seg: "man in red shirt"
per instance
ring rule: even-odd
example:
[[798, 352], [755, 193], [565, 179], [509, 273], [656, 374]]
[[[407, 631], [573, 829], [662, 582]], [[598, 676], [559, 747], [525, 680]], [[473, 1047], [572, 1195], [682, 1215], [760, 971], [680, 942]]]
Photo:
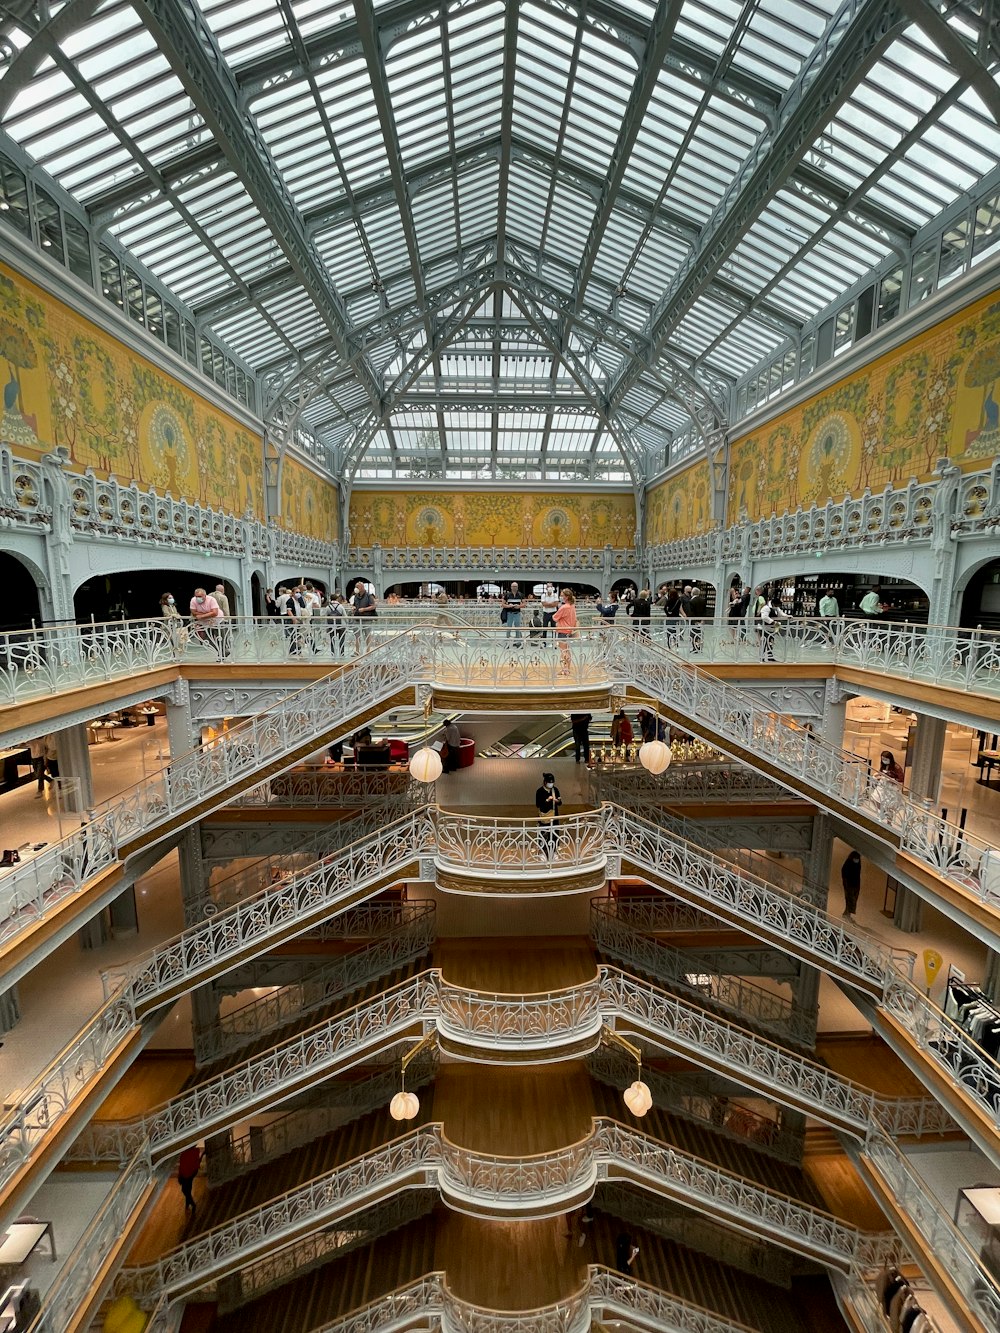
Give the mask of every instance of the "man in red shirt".
[[178, 1181], [185, 1200], [185, 1211], [190, 1210], [193, 1214], [196, 1208], [196, 1204], [193, 1195], [193, 1182], [198, 1173], [202, 1158], [202, 1153], [195, 1144], [181, 1152], [178, 1164]]

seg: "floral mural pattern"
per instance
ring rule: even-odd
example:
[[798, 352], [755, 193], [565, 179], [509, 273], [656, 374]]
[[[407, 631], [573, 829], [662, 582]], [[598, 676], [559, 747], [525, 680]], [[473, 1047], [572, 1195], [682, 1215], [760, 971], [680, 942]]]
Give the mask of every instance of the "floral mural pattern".
[[702, 461], [689, 467], [650, 490], [647, 499], [646, 542], [653, 545], [695, 535], [712, 528], [712, 510], [709, 466], [707, 461]]
[[359, 491], [352, 493], [350, 509], [351, 541], [363, 546], [375, 544], [418, 547], [454, 546], [601, 547], [608, 545], [619, 548], [633, 545], [636, 522], [634, 499], [630, 492], [601, 495], [536, 492]]
[[762, 429], [732, 443], [727, 518], [733, 524], [743, 516], [751, 520], [883, 488], [932, 477], [939, 458], [946, 457], [965, 470], [980, 469], [1000, 453], [1000, 301], [986, 297], [777, 418]]
[[234, 513], [264, 518], [262, 443], [260, 437], [8, 267], [0, 263], [0, 380], [4, 381], [0, 439], [23, 457], [37, 457], [58, 445], [67, 448], [75, 470], [90, 468], [98, 475], [155, 487], [158, 491]]
[[281, 476], [281, 526], [322, 541], [336, 542], [339, 532], [339, 503], [337, 486], [316, 474], [295, 459], [287, 456], [282, 463]]

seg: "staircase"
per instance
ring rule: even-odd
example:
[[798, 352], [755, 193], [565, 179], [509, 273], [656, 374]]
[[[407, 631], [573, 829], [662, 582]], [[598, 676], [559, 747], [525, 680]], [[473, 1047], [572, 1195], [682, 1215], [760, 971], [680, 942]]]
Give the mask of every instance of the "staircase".
[[672, 1114], [668, 1107], [655, 1106], [639, 1121], [624, 1106], [620, 1091], [594, 1079], [593, 1084], [594, 1114], [627, 1123], [665, 1144], [700, 1158], [782, 1194], [788, 1195], [811, 1206], [823, 1208], [825, 1204], [800, 1168], [715, 1132], [709, 1127], [682, 1116]]
[[435, 1229], [433, 1218], [424, 1218], [410, 1223], [374, 1241], [371, 1245], [334, 1260], [288, 1283], [278, 1291], [247, 1304], [228, 1314], [216, 1316], [210, 1327], [212, 1333], [306, 1333], [433, 1270]]
[[640, 1246], [632, 1271], [637, 1279], [709, 1310], [723, 1318], [737, 1321], [763, 1333], [810, 1333], [809, 1311], [800, 1308], [789, 1292], [723, 1264], [604, 1211], [602, 1207], [602, 1191], [600, 1187], [595, 1196], [594, 1220], [590, 1228], [590, 1238], [582, 1253], [592, 1261], [614, 1265], [617, 1236], [625, 1232]]
[[[398, 1136], [400, 1127], [391, 1119], [387, 1106], [365, 1115], [252, 1171], [209, 1189], [207, 1198], [198, 1209], [184, 1241], [195, 1240], [207, 1231], [230, 1222], [241, 1214], [255, 1208], [388, 1142]], [[419, 1115], [406, 1128], [415, 1128], [432, 1121], [433, 1091], [431, 1087], [423, 1092]]]

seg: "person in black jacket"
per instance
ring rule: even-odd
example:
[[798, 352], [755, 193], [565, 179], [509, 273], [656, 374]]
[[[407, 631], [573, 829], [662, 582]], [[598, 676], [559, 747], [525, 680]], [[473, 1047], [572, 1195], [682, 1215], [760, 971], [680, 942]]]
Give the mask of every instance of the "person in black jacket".
[[589, 713], [574, 713], [570, 715], [574, 746], [575, 762], [581, 762], [581, 757], [586, 764], [590, 763], [591, 755], [590, 750], [589, 727], [593, 716]]
[[554, 856], [558, 840], [558, 834], [556, 828], [558, 814], [562, 801], [553, 773], [542, 773], [542, 785], [536, 789], [535, 802], [540, 824], [539, 842], [544, 856], [549, 860]]
[[841, 872], [845, 903], [844, 916], [854, 920], [861, 884], [861, 857], [858, 851], [852, 850], [842, 864]]
[[629, 609], [629, 613], [632, 618], [633, 630], [642, 637], [648, 638], [652, 605], [651, 593], [648, 587], [644, 587], [636, 595]]

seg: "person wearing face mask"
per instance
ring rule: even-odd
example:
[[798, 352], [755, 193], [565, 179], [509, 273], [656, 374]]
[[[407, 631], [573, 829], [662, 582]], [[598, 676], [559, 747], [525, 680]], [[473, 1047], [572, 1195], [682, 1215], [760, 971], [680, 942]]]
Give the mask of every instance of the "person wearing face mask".
[[893, 752], [885, 750], [881, 752], [879, 770], [880, 776], [902, 785], [905, 776], [903, 768], [896, 761]]
[[540, 824], [539, 842], [544, 856], [548, 861], [554, 856], [558, 839], [556, 828], [558, 812], [562, 802], [553, 773], [542, 773], [542, 784], [536, 791], [535, 802]]
[[896, 761], [893, 752], [884, 749], [880, 756], [879, 767], [871, 791], [871, 800], [876, 807], [884, 812], [889, 810], [899, 802], [899, 791], [904, 780], [904, 770]]
[[170, 593], [165, 593], [159, 598], [160, 608], [160, 614], [164, 621], [166, 631], [175, 650], [179, 652], [186, 648], [188, 640], [187, 631], [183, 624], [183, 619], [177, 609], [174, 596]]
[[208, 594], [204, 588], [198, 587], [195, 591], [190, 603], [190, 612], [197, 637], [206, 641], [215, 649], [221, 661], [225, 654], [222, 636], [225, 619], [224, 614], [214, 596]]

